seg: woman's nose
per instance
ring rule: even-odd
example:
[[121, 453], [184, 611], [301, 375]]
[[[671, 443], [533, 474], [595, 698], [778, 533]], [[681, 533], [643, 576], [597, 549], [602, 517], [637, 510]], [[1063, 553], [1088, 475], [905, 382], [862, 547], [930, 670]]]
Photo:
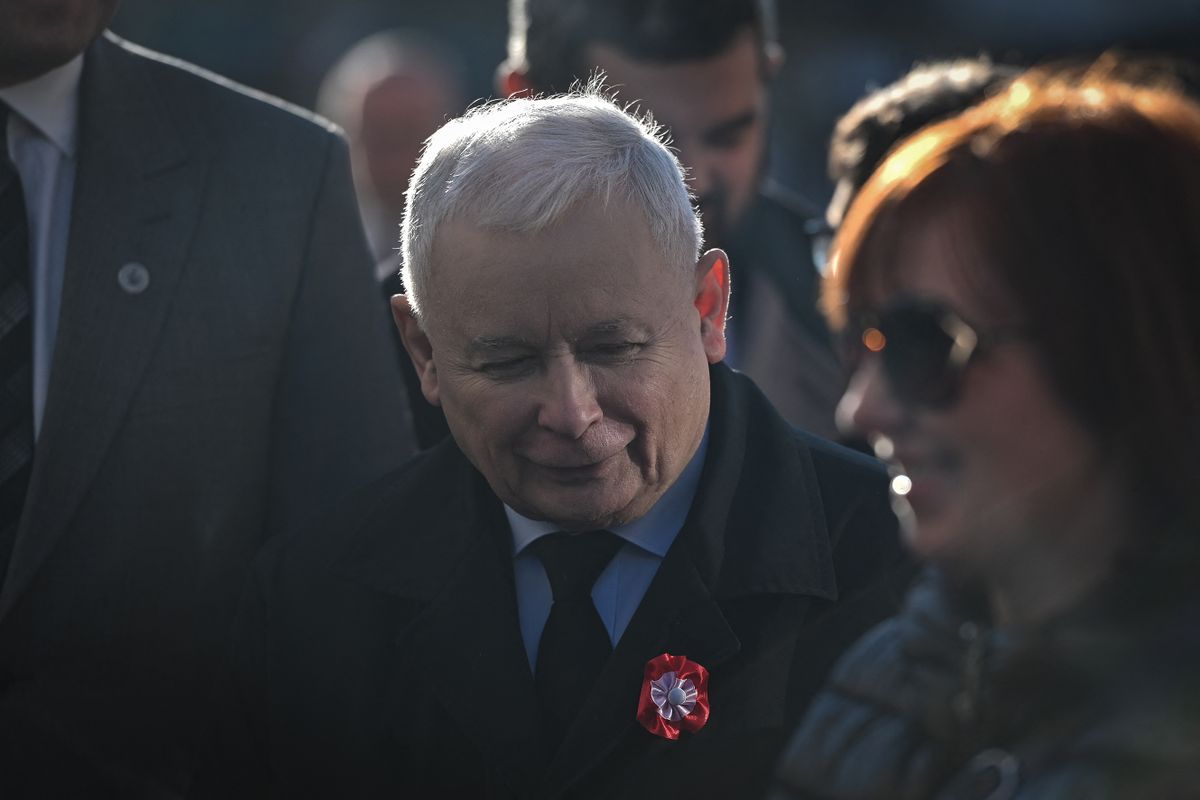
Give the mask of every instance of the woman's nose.
[[891, 436], [903, 422], [905, 413], [904, 408], [894, 397], [878, 356], [866, 356], [860, 363], [852, 375], [847, 388], [837, 406], [836, 418], [839, 429], [848, 436], [860, 436], [872, 441], [877, 435]]

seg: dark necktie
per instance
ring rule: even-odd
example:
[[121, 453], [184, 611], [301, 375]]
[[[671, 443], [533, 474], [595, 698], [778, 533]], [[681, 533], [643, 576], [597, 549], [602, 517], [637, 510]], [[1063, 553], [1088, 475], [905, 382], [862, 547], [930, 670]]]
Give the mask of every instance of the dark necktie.
[[33, 457], [32, 340], [29, 285], [30, 259], [28, 221], [20, 177], [8, 155], [7, 133], [9, 109], [0, 102], [0, 586], [2, 586], [15, 541], [17, 528], [24, 506]]
[[592, 601], [591, 590], [597, 578], [623, 543], [618, 537], [606, 531], [591, 531], [575, 534], [557, 533], [541, 537], [531, 545], [531, 551], [542, 561], [553, 592], [553, 604], [539, 643], [535, 679], [547, 741], [552, 750], [556, 750], [579, 709], [583, 705], [612, 650], [608, 633]]

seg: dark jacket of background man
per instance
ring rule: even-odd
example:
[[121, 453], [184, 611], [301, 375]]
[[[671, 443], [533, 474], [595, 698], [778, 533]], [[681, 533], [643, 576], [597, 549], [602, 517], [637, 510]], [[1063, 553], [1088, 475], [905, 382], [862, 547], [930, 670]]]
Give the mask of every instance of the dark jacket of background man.
[[[201, 797], [364, 797], [519, 798], [754, 797], [764, 786], [779, 750], [833, 660], [872, 623], [893, 610], [908, 576], [885, 491], [886, 476], [876, 462], [789, 427], [748, 379], [719, 364], [712, 367], [711, 437], [702, 475], [688, 519], [591, 693], [580, 699], [579, 723], [551, 759], [540, 737], [534, 684], [518, 624], [511, 534], [500, 502], [453, 441], [446, 441], [376, 485], [308, 534], [275, 543], [261, 555], [235, 631], [234, 665], [217, 746], [223, 754], [207, 771]], [[701, 731], [673, 742], [651, 735], [635, 719], [646, 661], [664, 652], [684, 654], [710, 670], [711, 717]]]
[[[79, 145], [65, 282], [49, 391], [24, 513], [0, 601], [0, 796], [91, 796], [159, 796], [182, 790], [191, 762], [190, 744], [205, 728], [211, 673], [224, 644], [248, 563], [263, 541], [318, 512], [345, 490], [386, 472], [411, 451], [403, 394], [380, 313], [352, 191], [344, 142], [329, 127], [268, 99], [104, 33], [86, 50], [80, 92]], [[127, 264], [141, 264], [141, 292], [117, 277]]]

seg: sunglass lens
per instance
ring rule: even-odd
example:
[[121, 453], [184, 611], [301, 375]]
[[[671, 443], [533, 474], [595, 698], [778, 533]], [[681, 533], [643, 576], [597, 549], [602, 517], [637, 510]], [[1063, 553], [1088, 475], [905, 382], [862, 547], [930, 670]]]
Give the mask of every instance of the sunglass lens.
[[950, 356], [954, 341], [944, 328], [940, 317], [936, 312], [922, 308], [898, 308], [881, 315], [879, 327], [888, 340], [883, 355], [883, 364], [893, 390], [902, 401], [932, 405], [941, 405], [951, 400], [957, 381], [956, 371], [951, 363]]

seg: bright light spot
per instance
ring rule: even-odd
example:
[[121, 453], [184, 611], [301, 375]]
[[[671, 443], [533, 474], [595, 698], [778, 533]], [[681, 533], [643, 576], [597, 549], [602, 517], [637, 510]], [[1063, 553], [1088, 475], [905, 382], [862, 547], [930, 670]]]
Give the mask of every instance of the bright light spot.
[[886, 338], [880, 330], [874, 327], [863, 330], [862, 339], [864, 345], [869, 351], [877, 353], [883, 350], [886, 344]]
[[1020, 106], [1028, 103], [1032, 95], [1031, 89], [1027, 83], [1023, 81], [1017, 81], [1011, 87], [1009, 91], [1009, 96], [1013, 105]]
[[924, 161], [941, 143], [943, 136], [925, 136], [915, 138], [886, 160], [879, 171], [879, 179], [882, 184], [889, 185], [910, 175], [915, 166]]
[[907, 476], [902, 474], [894, 477], [891, 482], [891, 491], [898, 496], [905, 496], [912, 490], [912, 480]]
[[885, 461], [891, 459], [894, 454], [894, 443], [890, 438], [884, 435], [878, 435], [871, 442], [873, 450], [877, 458]]

